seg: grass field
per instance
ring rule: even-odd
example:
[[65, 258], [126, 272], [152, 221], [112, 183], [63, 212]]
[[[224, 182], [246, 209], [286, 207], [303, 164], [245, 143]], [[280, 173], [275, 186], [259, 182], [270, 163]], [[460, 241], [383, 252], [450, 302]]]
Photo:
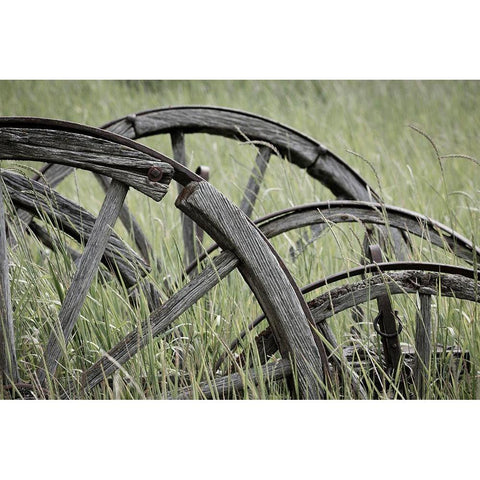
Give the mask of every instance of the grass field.
[[[48, 117], [98, 126], [127, 114], [168, 105], [217, 105], [249, 111], [275, 120], [317, 139], [357, 170], [379, 192], [386, 203], [420, 212], [453, 228], [478, 246], [480, 233], [479, 132], [480, 81], [136, 81], [0, 81], [0, 115]], [[163, 398], [178, 391], [187, 379], [195, 386], [214, 380], [213, 361], [260, 310], [240, 276], [234, 273], [179, 319], [165, 337], [152, 340], [148, 347], [116, 373], [112, 384], [95, 388], [86, 398]], [[47, 251], [31, 238], [25, 238], [10, 252], [12, 293], [21, 375], [27, 383], [42, 359], [41, 344], [45, 344], [73, 270], [69, 256]], [[64, 364], [49, 385], [50, 398], [58, 397], [67, 378], [75, 383], [80, 373], [147, 316], [145, 301], [134, 307], [126, 302], [121, 288], [115, 283], [96, 280], [90, 291]], [[437, 342], [449, 345], [458, 345], [472, 354], [472, 374], [458, 379], [448, 373], [447, 358], [440, 366], [444, 373], [431, 372], [427, 398], [477, 398], [477, 374], [480, 358], [477, 304], [437, 298], [434, 311]], [[356, 225], [332, 227], [332, 235], [322, 237], [291, 258], [290, 250], [305, 242], [305, 230], [286, 234], [272, 241], [300, 286], [327, 275], [357, 265], [361, 256], [362, 229]], [[187, 152], [192, 169], [201, 164], [212, 166], [211, 182], [238, 204], [256, 154], [253, 146], [201, 134], [187, 140]], [[179, 216], [174, 206], [176, 188], [172, 188], [160, 205], [148, 202], [131, 191], [127, 200], [173, 280], [181, 281], [182, 247]], [[270, 166], [253, 215], [259, 216], [288, 206], [334, 198], [331, 193], [294, 166], [278, 160]], [[97, 213], [104, 194], [88, 175], [77, 173], [59, 186], [60, 192]], [[248, 387], [239, 398], [282, 399], [292, 396], [284, 383], [264, 379], [257, 385], [245, 378]], [[413, 259], [463, 264], [460, 260], [420, 241], [414, 243]], [[398, 300], [397, 308], [405, 322], [404, 342], [413, 343], [415, 303], [412, 299]], [[340, 315], [331, 323], [338, 340], [347, 344], [352, 320], [349, 315]], [[169, 137], [141, 140], [166, 155], [172, 155]], [[243, 343], [245, 354], [259, 372], [258, 353], [251, 346], [252, 335]], [[365, 326], [362, 341], [374, 344], [371, 325]], [[154, 270], [151, 276], [161, 289], [164, 275]], [[329, 398], [343, 398], [344, 392], [332, 388]], [[176, 362], [178, 351], [185, 357], [181, 373]], [[194, 388], [194, 398], [201, 398], [198, 388]], [[29, 169], [13, 164], [28, 175]], [[379, 395], [373, 388], [368, 393], [373, 397]], [[366, 310], [375, 310], [374, 301]], [[141, 387], [144, 379], [150, 388]]]

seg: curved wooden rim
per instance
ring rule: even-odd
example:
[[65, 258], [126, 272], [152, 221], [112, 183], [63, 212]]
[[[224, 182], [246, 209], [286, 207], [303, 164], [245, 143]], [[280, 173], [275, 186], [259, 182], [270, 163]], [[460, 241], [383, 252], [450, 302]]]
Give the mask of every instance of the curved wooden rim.
[[[423, 228], [427, 228], [429, 233], [437, 235], [451, 247], [454, 254], [472, 263], [474, 251], [480, 257], [480, 248], [475, 246], [465, 237], [445, 225], [417, 212], [389, 205], [372, 202], [367, 202], [344, 200], [320, 202], [301, 205], [278, 211], [257, 219], [253, 221], [268, 239], [295, 229], [328, 222], [335, 223], [349, 223], [360, 222], [368, 224], [373, 223], [384, 225], [395, 222], [395, 228], [419, 236], [419, 231], [411, 230], [402, 221], [421, 223]], [[218, 244], [213, 244], [200, 255], [197, 262], [205, 261], [206, 257], [218, 248]], [[193, 271], [199, 263], [193, 262], [186, 269], [187, 274]], [[284, 221], [293, 219], [298, 220], [285, 225]], [[442, 248], [440, 241], [435, 241], [434, 244]], [[377, 215], [376, 219], [371, 217], [372, 213]], [[394, 215], [398, 220], [393, 221]], [[356, 209], [355, 215], [351, 212]], [[368, 221], [364, 219], [368, 215]], [[307, 217], [308, 213], [313, 216]], [[364, 212], [365, 217], [360, 214]]]
[[144, 145], [134, 141], [134, 140], [110, 131], [81, 124], [60, 120], [38, 117], [0, 117], [0, 127], [49, 129], [80, 134], [117, 143], [141, 152], [172, 166], [175, 170], [174, 179], [183, 185], [193, 181], [198, 182], [203, 180], [203, 179], [180, 164], [172, 159]]
[[[224, 107], [190, 105], [192, 106], [176, 106], [151, 109], [128, 115], [103, 125], [102, 128], [114, 131], [118, 127], [123, 134], [132, 138], [140, 138], [162, 133], [168, 133], [178, 130], [188, 133], [206, 133], [224, 136], [228, 138], [242, 138], [234, 123], [221, 123], [222, 116], [229, 115], [258, 122], [268, 128], [273, 129], [286, 141], [276, 143], [267, 135], [263, 135], [258, 132], [258, 136], [254, 135], [252, 139], [272, 143], [285, 157], [289, 153], [297, 155], [291, 160], [302, 168], [306, 168], [309, 174], [328, 187], [335, 195], [366, 200], [371, 196], [379, 198], [363, 177], [338, 156], [314, 139], [290, 127], [253, 113]], [[200, 124], [187, 116], [168, 122], [164, 121], [165, 125], [149, 128], [145, 127], [139, 128], [137, 124], [149, 118], [184, 112], [193, 115], [217, 114], [219, 118], [218, 124]], [[309, 156], [302, 155], [296, 150], [291, 150], [288, 141], [289, 137], [299, 139], [309, 150]], [[339, 169], [339, 175], [330, 178], [324, 173], [333, 167]], [[351, 179], [355, 184], [350, 187], [344, 183]], [[294, 158], [302, 159], [300, 166]]]
[[[375, 263], [339, 272], [307, 285], [300, 289], [303, 295], [346, 279], [350, 279], [362, 275], [376, 273], [381, 275], [390, 272], [403, 272], [407, 271], [423, 273], [427, 272], [440, 275], [456, 275], [472, 281], [478, 281], [478, 271], [465, 267], [437, 263], [419, 262], [384, 262], [382, 263]], [[265, 315], [260, 315], [253, 321], [249, 325], [246, 330], [242, 331], [234, 341], [229, 345], [229, 350], [234, 351], [245, 336], [247, 332], [252, 330], [265, 319]], [[310, 309], [314, 309], [317, 303], [317, 299], [313, 299], [307, 303]], [[225, 358], [225, 354], [217, 361], [216, 368], [218, 369]], [[269, 329], [269, 327], [257, 336], [264, 336]], [[334, 290], [343, 287], [336, 287], [325, 294], [326, 296]], [[480, 296], [478, 300], [480, 303]]]

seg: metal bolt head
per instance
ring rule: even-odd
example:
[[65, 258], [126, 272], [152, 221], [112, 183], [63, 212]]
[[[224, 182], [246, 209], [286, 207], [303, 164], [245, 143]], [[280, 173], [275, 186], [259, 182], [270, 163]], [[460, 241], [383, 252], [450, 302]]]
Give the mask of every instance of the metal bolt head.
[[151, 166], [153, 167], [150, 167], [147, 173], [147, 175], [148, 179], [152, 182], [156, 182], [160, 181], [163, 175], [163, 172], [161, 168], [155, 166]]

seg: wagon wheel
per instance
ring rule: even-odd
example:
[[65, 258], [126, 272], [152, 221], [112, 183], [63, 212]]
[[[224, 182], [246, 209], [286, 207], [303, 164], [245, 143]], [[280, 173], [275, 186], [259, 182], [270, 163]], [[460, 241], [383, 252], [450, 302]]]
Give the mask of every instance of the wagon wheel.
[[[282, 354], [298, 372], [299, 392], [303, 398], [322, 398], [324, 394], [324, 372], [327, 368], [326, 358], [323, 346], [312, 332], [312, 318], [299, 290], [280, 258], [262, 234], [243, 214], [212, 186], [183, 166], [155, 151], [128, 139], [106, 131], [55, 120], [27, 118], [2, 118], [0, 122], [0, 159], [20, 161], [40, 161], [88, 170], [111, 179], [101, 210], [91, 230], [83, 253], [61, 307], [56, 328], [51, 333], [45, 353], [44, 365], [40, 365], [37, 373], [38, 387], [43, 387], [56, 370], [63, 351], [70, 338], [89, 288], [109, 241], [111, 232], [130, 186], [159, 202], [166, 193], [172, 178], [184, 187], [176, 203], [177, 207], [201, 226], [224, 250], [215, 260], [213, 265], [206, 268], [193, 280], [150, 314], [139, 329], [134, 330], [83, 374], [84, 388], [91, 388], [117, 369], [149, 342], [150, 336], [160, 335], [179, 316], [229, 273], [237, 267], [264, 310], [275, 333]], [[11, 384], [19, 383], [14, 344], [5, 339], [14, 339], [14, 326], [11, 320], [2, 324], [1, 351], [8, 354], [2, 356], [2, 372]], [[5, 311], [10, 309], [8, 291], [2, 288]], [[1, 258], [6, 261], [5, 234], [3, 229]], [[9, 182], [13, 179], [7, 174], [3, 175]]]
[[[302, 288], [302, 293], [306, 294], [326, 286], [332, 286], [336, 283], [352, 280], [357, 276], [373, 275], [361, 281], [333, 288], [308, 302], [317, 327], [328, 345], [329, 361], [339, 369], [346, 367], [351, 380], [356, 379], [348, 388], [354, 388], [361, 398], [366, 398], [366, 393], [359, 381], [360, 379], [346, 362], [345, 353], [341, 351], [328, 321], [333, 322], [337, 314], [372, 300], [385, 296], [418, 294], [418, 305], [415, 320], [415, 337], [416, 347], [413, 352], [409, 350], [405, 352], [409, 357], [416, 393], [419, 398], [423, 398], [427, 388], [427, 373], [434, 350], [431, 337], [432, 331], [431, 303], [433, 298], [438, 295], [480, 303], [478, 278], [477, 271], [473, 269], [451, 265], [417, 262], [388, 262], [390, 263], [371, 264], [335, 274]], [[234, 391], [238, 392], [243, 390], [244, 386], [240, 378], [234, 374], [217, 379], [216, 388], [221, 395], [230, 396]], [[282, 379], [292, 374], [291, 366], [283, 360], [273, 363], [265, 363], [262, 373], [276, 379]], [[278, 350], [269, 328], [256, 337], [258, 348], [265, 356], [264, 361]], [[189, 398], [193, 392], [186, 387], [180, 394], [181, 398]], [[205, 396], [209, 398], [211, 388], [205, 385], [202, 390]], [[250, 327], [252, 328], [264, 319], [261, 315]], [[258, 374], [250, 370], [251, 377], [255, 382]], [[463, 352], [452, 350], [458, 357], [462, 358]], [[437, 353], [449, 352], [444, 350]], [[348, 348], [350, 356], [352, 351]], [[230, 347], [235, 348], [235, 344]]]
[[[205, 133], [253, 143], [259, 146], [250, 177], [245, 188], [240, 207], [248, 216], [252, 214], [255, 202], [271, 156], [283, 157], [309, 174], [312, 178], [326, 186], [338, 198], [368, 201], [380, 198], [363, 178], [346, 163], [318, 142], [291, 128], [268, 119], [250, 113], [219, 107], [191, 106], [182, 106], [157, 109], [130, 115], [104, 125], [103, 128], [133, 139], [137, 139], [162, 134], [170, 134], [174, 159], [182, 165], [187, 165], [186, 150], [186, 136], [199, 133]], [[183, 217], [183, 236], [185, 248], [185, 264], [192, 263], [202, 250], [191, 219]], [[136, 221], [124, 210], [120, 218], [132, 233], [140, 251], [146, 259], [152, 250]], [[50, 185], [55, 186], [69, 173], [69, 169], [63, 166], [47, 166], [43, 170], [43, 175]], [[391, 232], [398, 258], [403, 258], [405, 251], [405, 241], [394, 228]], [[105, 188], [107, 184], [103, 179], [102, 183]]]
[[[468, 263], [473, 264], [480, 253], [480, 249], [464, 237], [446, 226], [419, 213], [396, 207], [370, 202], [340, 201], [333, 201], [299, 206], [273, 213], [255, 221], [257, 225], [268, 239], [295, 229], [313, 225], [356, 222], [365, 225], [371, 224], [386, 225], [396, 228], [408, 234], [427, 240], [432, 244], [442, 249], [447, 250]], [[275, 341], [268, 329], [258, 334], [256, 341], [263, 356], [263, 362], [276, 351]], [[424, 344], [428, 343], [429, 332], [425, 330], [422, 334], [419, 326], [415, 343], [415, 347], [425, 363], [425, 352]], [[239, 336], [230, 346], [228, 350], [230, 355], [237, 349], [247, 332], [243, 331]], [[326, 339], [334, 346], [337, 342], [332, 332], [328, 330], [322, 332]], [[263, 314], [249, 325], [248, 331], [252, 330], [259, 325], [264, 318]], [[223, 363], [227, 357], [227, 353], [223, 353], [214, 369], [221, 369]], [[321, 283], [311, 284], [315, 286], [327, 284], [337, 277], [333, 276]], [[302, 293], [306, 294], [313, 290], [313, 286], [308, 286], [302, 289]], [[214, 244], [199, 261], [217, 248]], [[420, 370], [416, 367], [416, 377], [421, 379], [422, 375]], [[430, 269], [430, 264], [424, 264], [426, 270]], [[196, 264], [192, 264], [187, 271], [193, 269]]]

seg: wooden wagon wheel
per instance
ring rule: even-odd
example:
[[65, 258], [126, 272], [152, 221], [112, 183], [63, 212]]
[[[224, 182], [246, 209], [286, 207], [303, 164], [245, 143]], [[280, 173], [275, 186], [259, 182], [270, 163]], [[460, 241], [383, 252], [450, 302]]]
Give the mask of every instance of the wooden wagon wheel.
[[[312, 225], [356, 222], [365, 225], [372, 224], [387, 225], [423, 239], [427, 239], [431, 244], [450, 252], [468, 263], [473, 264], [480, 253], [480, 249], [476, 247], [465, 237], [446, 226], [419, 213], [392, 206], [368, 202], [344, 201], [332, 201], [299, 206], [273, 213], [255, 221], [267, 238], [271, 238], [294, 229]], [[275, 342], [268, 329], [257, 335], [257, 343], [263, 353], [263, 362], [267, 361], [268, 356], [273, 355], [276, 350]], [[422, 331], [419, 326], [415, 342], [416, 351], [421, 352], [423, 362], [428, 355], [425, 351], [425, 346], [429, 341], [429, 329]], [[348, 278], [346, 275], [334, 276], [301, 289], [303, 294], [307, 294], [314, 289], [336, 280]], [[243, 331], [239, 336], [230, 346], [228, 350], [230, 354], [235, 351], [247, 331]], [[336, 344], [336, 340], [331, 330], [322, 332], [331, 344]], [[248, 330], [252, 330], [260, 324], [264, 317], [263, 315], [253, 321], [249, 326]], [[220, 369], [227, 356], [226, 352], [220, 358], [216, 365], [215, 369]], [[435, 264], [423, 263], [424, 268], [427, 272]], [[217, 246], [213, 245], [204, 256], [214, 251]], [[411, 264], [417, 269], [420, 264]], [[194, 268], [195, 262], [187, 270]], [[198, 261], [204, 260], [202, 255]], [[417, 379], [422, 376], [417, 373]], [[357, 273], [362, 271], [360, 267]]]
[[[338, 198], [368, 201], [373, 200], [381, 200], [372, 187], [354, 170], [345, 162], [317, 141], [291, 128], [263, 117], [242, 111], [218, 107], [198, 106], [182, 106], [155, 109], [130, 115], [106, 124], [102, 128], [132, 139], [138, 139], [155, 135], [170, 134], [174, 159], [182, 165], [186, 165], [186, 136], [199, 133], [205, 133], [253, 143], [259, 146], [252, 171], [246, 185], [240, 207], [250, 217], [270, 159], [272, 155], [284, 158], [305, 171], [314, 179], [327, 187]], [[183, 234], [185, 249], [185, 264], [192, 263], [201, 251], [191, 218], [183, 218]], [[134, 218], [124, 209], [120, 218], [131, 232], [136, 241], [140, 252], [147, 258], [151, 248]], [[48, 165], [43, 168], [43, 176], [50, 185], [54, 186], [69, 174], [69, 167]], [[391, 233], [398, 257], [402, 258], [405, 252], [405, 243], [398, 231], [392, 228]], [[107, 183], [102, 181], [103, 186], [107, 188]]]
[[[0, 123], [0, 159], [22, 161], [44, 161], [69, 167], [84, 169], [111, 178], [101, 210], [92, 228], [82, 256], [60, 310], [57, 329], [51, 333], [45, 355], [45, 364], [38, 369], [38, 383], [43, 387], [49, 376], [54, 374], [64, 347], [70, 338], [82, 305], [109, 240], [111, 230], [119, 214], [130, 186], [158, 201], [162, 199], [172, 178], [184, 187], [176, 203], [177, 207], [194, 220], [220, 244], [224, 250], [214, 263], [152, 313], [143, 323], [144, 328], [135, 330], [84, 373], [84, 387], [92, 387], [118, 368], [148, 342], [149, 335], [158, 336], [182, 313], [232, 270], [237, 267], [260, 303], [274, 330], [282, 353], [298, 371], [300, 395], [305, 398], [322, 398], [324, 394], [324, 371], [327, 367], [323, 346], [312, 332], [312, 320], [308, 309], [298, 288], [279, 257], [263, 235], [245, 215], [212, 186], [183, 166], [155, 151], [128, 139], [106, 131], [55, 120], [27, 118], [1, 118]], [[2, 323], [2, 353], [2, 372], [14, 384], [18, 379], [11, 367], [15, 362], [14, 344], [6, 340], [14, 337], [14, 324], [10, 321]], [[9, 303], [8, 292], [4, 287], [1, 297], [8, 311]], [[1, 254], [2, 260], [7, 259], [5, 250]]]
[[[417, 396], [423, 398], [427, 389], [427, 374], [432, 354], [434, 350], [431, 337], [432, 329], [431, 302], [437, 295], [480, 303], [478, 275], [475, 269], [435, 263], [413, 262], [386, 262], [366, 265], [331, 275], [301, 289], [304, 295], [327, 286], [332, 288], [308, 302], [317, 327], [329, 345], [329, 361], [340, 368], [347, 362], [327, 321], [334, 321], [336, 315], [348, 309], [355, 308], [364, 303], [385, 296], [416, 294], [418, 298], [418, 306], [415, 321], [415, 350], [407, 352], [412, 358], [412, 373]], [[256, 337], [259, 351], [264, 355], [264, 374], [269, 374], [274, 379], [282, 379], [292, 374], [291, 366], [283, 360], [273, 363], [267, 363], [267, 357], [274, 354], [278, 349], [268, 327]], [[238, 375], [229, 375], [216, 380], [216, 390], [226, 397], [243, 390], [244, 386]], [[372, 275], [361, 281], [347, 284], [342, 283], [368, 274]], [[366, 392], [357, 382], [357, 395], [365, 399]], [[192, 392], [188, 387], [180, 393], [180, 397], [189, 398]], [[211, 391], [206, 385], [202, 391], [206, 397], [210, 399]], [[260, 323], [264, 317], [260, 316], [249, 326], [252, 328]], [[251, 371], [252, 381], [257, 381], [257, 374]], [[350, 376], [355, 374], [348, 365]], [[230, 348], [235, 349], [238, 339]], [[341, 282], [343, 286], [333, 287]]]

